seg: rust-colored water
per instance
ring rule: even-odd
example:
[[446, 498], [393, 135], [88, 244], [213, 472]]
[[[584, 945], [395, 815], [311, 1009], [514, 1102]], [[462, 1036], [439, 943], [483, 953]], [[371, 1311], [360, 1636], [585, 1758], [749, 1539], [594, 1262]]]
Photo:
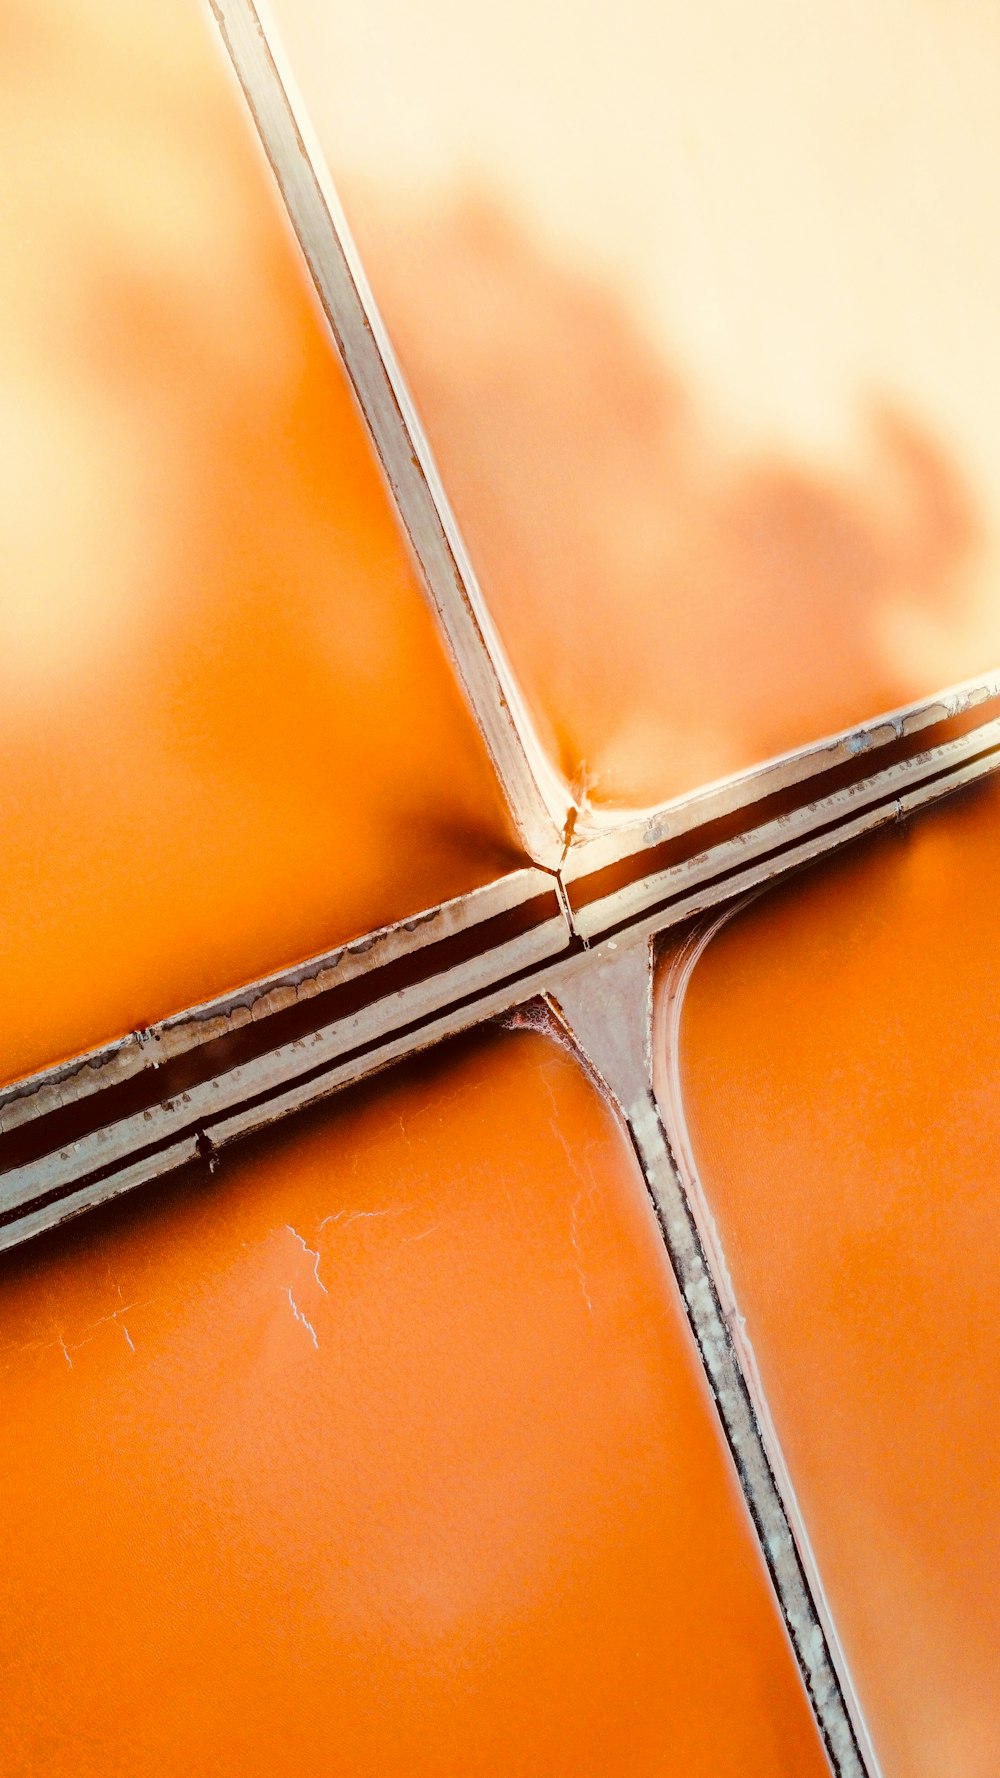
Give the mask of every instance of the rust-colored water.
[[1000, 1028], [1000, 793], [992, 789], [926, 816], [759, 900], [716, 937], [695, 969], [682, 1017], [682, 1080], [695, 1160], [722, 1238], [742, 1311], [816, 1554], [887, 1778], [990, 1778], [1000, 1765], [1000, 1541], [997, 1518], [1000, 1400], [997, 1371], [1000, 1096], [996, 1075]]
[[0, 1763], [10, 1778], [185, 1778], [192, 1772], [372, 1778], [558, 1778], [822, 1778], [826, 1767], [636, 1165], [610, 1113], [572, 1058], [542, 1035], [493, 1032], [404, 1067], [222, 1160], [221, 1172], [154, 1189], [5, 1259], [0, 1300], [3, 1710], [0, 1714]]
[[10, 1078], [466, 889], [512, 863], [512, 834], [490, 767], [434, 629], [341, 368], [321, 322], [246, 113], [205, 16], [195, 4], [7, 0], [0, 14], [0, 145], [6, 170], [0, 207], [0, 348], [5, 386], [0, 684], [3, 844], [0, 860], [0, 1078]]

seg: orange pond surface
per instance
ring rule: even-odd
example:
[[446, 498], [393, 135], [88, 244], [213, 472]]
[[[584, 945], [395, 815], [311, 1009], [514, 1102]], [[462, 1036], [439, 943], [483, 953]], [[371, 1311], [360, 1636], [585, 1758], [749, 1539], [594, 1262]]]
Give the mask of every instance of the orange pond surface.
[[684, 1101], [698, 1170], [725, 1247], [736, 1293], [835, 1617], [887, 1778], [991, 1778], [1000, 1768], [1000, 1544], [1000, 1389], [996, 1332], [1000, 1315], [998, 1148], [1000, 1144], [1000, 792], [989, 788], [870, 843], [753, 904], [714, 939], [692, 975], [681, 1030]]
[[443, 1049], [222, 1158], [221, 1167], [146, 1192], [4, 1258], [0, 1308], [3, 1700], [0, 1765], [9, 1778], [65, 1773], [73, 1778], [343, 1774], [345, 1778], [542, 1778], [820, 1778], [827, 1770], [637, 1168], [607, 1107], [572, 1058], [549, 1038], [523, 1032], [487, 1034]]
[[436, 635], [343, 373], [322, 324], [255, 137], [206, 11], [164, 0], [6, 0], [0, 11], [0, 149], [6, 171], [0, 201], [0, 361], [6, 394], [1, 440], [3, 590], [0, 596], [0, 929], [0, 1077], [8, 1079], [474, 886], [511, 864], [513, 838], [486, 756]]

